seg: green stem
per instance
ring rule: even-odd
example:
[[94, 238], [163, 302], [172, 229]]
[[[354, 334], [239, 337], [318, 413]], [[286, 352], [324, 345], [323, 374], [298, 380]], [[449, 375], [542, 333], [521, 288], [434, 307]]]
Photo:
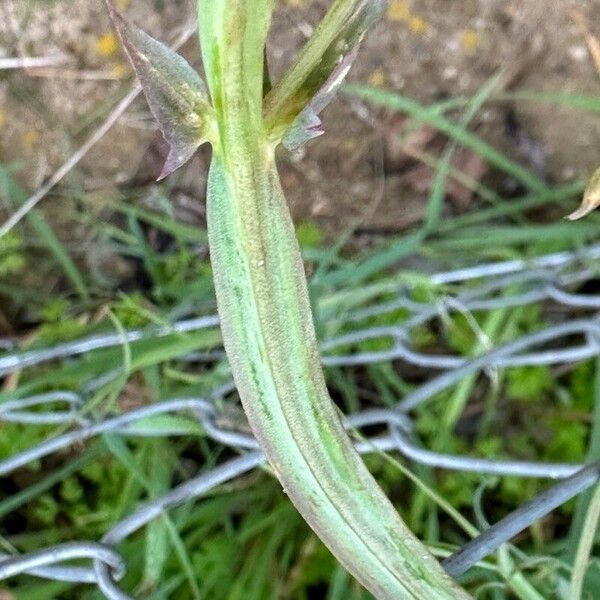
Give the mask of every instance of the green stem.
[[[338, 559], [376, 598], [397, 600], [402, 598], [444, 600], [468, 598], [403, 522], [365, 466], [343, 428], [337, 409], [329, 397], [321, 367], [302, 261], [275, 164], [274, 150], [264, 131], [260, 98], [261, 76], [243, 77], [245, 60], [255, 70], [260, 62], [255, 43], [264, 32], [252, 22], [243, 0], [200, 0], [201, 17], [211, 14], [212, 22], [205, 18], [201, 34], [206, 69], [219, 125], [220, 138], [214, 149], [207, 191], [208, 235], [224, 343], [241, 400], [251, 426], [272, 467], [296, 508]], [[270, 15], [269, 0], [257, 0], [252, 9]]]
[[235, 173], [226, 171], [227, 158], [215, 154], [210, 172], [207, 209], [211, 254], [224, 340], [242, 402], [252, 428], [285, 490], [302, 515], [341, 562], [378, 598], [459, 598], [467, 596], [457, 589], [435, 560], [405, 526], [356, 453], [343, 429], [337, 412], [328, 395], [321, 370], [301, 261], [292, 226], [272, 158], [252, 173], [255, 189], [245, 187], [245, 174], [239, 167]]
[[298, 90], [301, 89], [306, 80], [316, 68], [328, 49], [339, 35], [343, 26], [350, 18], [365, 0], [335, 0], [313, 34], [303, 48], [290, 67], [265, 98], [264, 107], [264, 114], [268, 129], [271, 123], [276, 123], [282, 119], [281, 114], [289, 110], [288, 104]]

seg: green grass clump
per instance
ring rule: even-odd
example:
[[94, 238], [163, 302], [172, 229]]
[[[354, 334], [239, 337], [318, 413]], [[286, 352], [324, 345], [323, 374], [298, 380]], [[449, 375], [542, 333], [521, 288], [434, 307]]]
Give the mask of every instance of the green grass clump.
[[[301, 224], [297, 233], [313, 274], [313, 300], [321, 334], [330, 337], [365, 327], [401, 324], [409, 314], [403, 308], [350, 325], [343, 320], [347, 312], [394, 299], [400, 287], [409, 286], [414, 301], [428, 302], [458, 288], [433, 286], [424, 274], [410, 269], [402, 260], [410, 255], [428, 259], [441, 269], [500, 258], [530, 258], [549, 251], [575, 249], [597, 237], [598, 217], [593, 214], [584, 222], [541, 224], [532, 217], [531, 209], [552, 204], [567, 212], [576, 206], [583, 182], [553, 187], [489, 146], [457, 119], [455, 110], [472, 105], [473, 99], [457, 99], [443, 105], [422, 106], [390, 92], [355, 86], [345, 89], [352, 96], [409, 116], [412, 123], [425, 123], [442, 131], [454, 144], [463, 145], [524, 186], [522, 197], [491, 203], [477, 195], [477, 210], [441, 219], [439, 201], [447, 174], [440, 160], [440, 188], [434, 191], [426, 226], [400, 237], [388, 238], [358, 255], [349, 253], [342, 243], [332, 250], [315, 224]], [[289, 598], [368, 599], [303, 523], [272, 476], [259, 470], [175, 510], [127, 540], [120, 548], [129, 568], [123, 587], [151, 600], [199, 598]], [[157, 325], [187, 314], [207, 314], [215, 311], [209, 259], [197, 250], [207, 240], [204, 232], [176, 221], [168, 212], [152, 211], [115, 196], [111, 205], [121, 219], [111, 226], [88, 222], [91, 231], [105, 241], [110, 252], [133, 263], [146, 285], [123, 293], [84, 266], [79, 255], [57, 238], [41, 212], [33, 213], [20, 230], [0, 239], [0, 292], [14, 315], [26, 308], [34, 348], [101, 331]], [[99, 538], [105, 530], [144, 501], [226, 458], [231, 452], [208, 440], [192, 419], [162, 421], [187, 435], [143, 440], [107, 436], [29, 466], [8, 477], [0, 493], [3, 546], [23, 552], [61, 541]], [[520, 367], [499, 371], [494, 385], [484, 378], [465, 380], [416, 412], [416, 429], [424, 445], [443, 452], [577, 463], [600, 455], [599, 364], [590, 359], [563, 373], [547, 367]], [[220, 334], [213, 329], [96, 351], [86, 356], [22, 371], [14, 388], [0, 392], [0, 401], [58, 388], [77, 390], [103, 372], [126, 365], [119, 377], [92, 394], [81, 412], [97, 416], [115, 414], [133, 406], [170, 397], [207, 393], [230, 376], [223, 361], [199, 370], [180, 359], [190, 351], [220, 348]], [[367, 462], [410, 525], [442, 555], [471, 534], [448, 506], [476, 525], [479, 514], [493, 521], [532, 497], [547, 484], [537, 481], [437, 471], [373, 455]], [[558, 598], [569, 581], [569, 569], [591, 498], [583, 495], [519, 538], [520, 553], [510, 553], [512, 565], [543, 598]], [[421, 350], [473, 356], [482, 330], [494, 344], [504, 343], [549, 324], [540, 306], [467, 314], [453, 312], [442, 324], [419, 326], [410, 333], [413, 344]], [[385, 363], [356, 368], [327, 369], [329, 387], [344, 411], [391, 405], [421, 382], [425, 375]], [[470, 572], [462, 583], [482, 599], [530, 598], [497, 560]], [[97, 599], [100, 593], [88, 587], [18, 577], [2, 585], [18, 600]], [[60, 427], [1, 424], [0, 457], [7, 457], [61, 431]], [[576, 109], [600, 111], [599, 99], [521, 92], [484, 99], [553, 103]], [[49, 296], [16, 283], [34, 263], [43, 272], [61, 273]], [[16, 207], [24, 197], [8, 166], [0, 169], [0, 195]], [[482, 407], [476, 431], [465, 432], [463, 409], [475, 402]], [[170, 239], [169, 251], [159, 252], [148, 242], [148, 227]], [[596, 557], [584, 582], [584, 593], [594, 593], [600, 574]], [[353, 345], [356, 352], [389, 349], [389, 343], [376, 340]], [[85, 223], [86, 214], [74, 214], [72, 219]]]

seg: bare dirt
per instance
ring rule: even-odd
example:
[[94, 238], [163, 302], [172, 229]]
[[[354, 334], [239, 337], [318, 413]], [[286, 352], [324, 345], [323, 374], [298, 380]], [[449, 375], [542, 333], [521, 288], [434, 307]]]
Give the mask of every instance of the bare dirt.
[[[580, 26], [570, 12], [576, 9], [595, 35], [600, 35], [600, 3], [595, 0], [391, 0], [386, 17], [368, 36], [349, 79], [391, 89], [425, 103], [450, 97], [475, 94], [490, 77], [504, 68], [503, 89], [599, 94], [600, 80]], [[20, 165], [19, 180], [29, 192], [40, 186], [101, 122], [130, 85], [130, 71], [114, 40], [102, 3], [95, 0], [4, 0], [0, 8], [0, 57], [64, 55], [67, 64], [37, 69], [0, 71], [0, 162]], [[420, 158], [440, 155], [444, 140], [425, 128], [403, 143], [397, 134], [402, 118], [341, 97], [325, 114], [326, 135], [309, 145], [302, 157], [281, 154], [282, 178], [296, 220], [314, 219], [332, 235], [353, 228], [396, 233], [420, 221], [432, 175]], [[487, 105], [470, 126], [484, 139], [551, 182], [562, 182], [589, 175], [600, 160], [600, 119], [584, 111], [533, 104], [504, 102]], [[151, 185], [164, 148], [140, 98], [42, 205], [64, 240], [85, 238], [85, 231], [69, 226], [69, 208], [78, 201], [100, 217], [104, 199], [119, 185]], [[276, 77], [297, 51], [329, 4], [326, 0], [280, 0], [270, 40], [270, 65]], [[119, 0], [120, 7], [141, 26], [160, 39], [172, 40], [179, 29], [193, 17], [193, 1]], [[185, 205], [202, 202], [207, 150], [173, 178]], [[507, 196], [514, 192], [514, 182], [499, 177], [472, 155], [462, 152], [456, 166], [476, 181], [483, 180]], [[475, 195], [458, 186], [448, 194], [448, 211], [460, 211], [477, 206]], [[181, 51], [199, 68], [197, 41], [193, 37]], [[0, 205], [0, 213], [6, 216], [14, 207]], [[201, 219], [200, 208], [189, 219]]]

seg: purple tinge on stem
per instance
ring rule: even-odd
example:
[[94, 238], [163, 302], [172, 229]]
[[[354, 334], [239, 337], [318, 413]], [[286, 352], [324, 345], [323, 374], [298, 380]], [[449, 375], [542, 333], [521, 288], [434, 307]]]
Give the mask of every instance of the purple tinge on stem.
[[290, 151], [295, 151], [302, 147], [306, 142], [323, 134], [324, 130], [322, 123], [318, 115], [332, 101], [355, 60], [358, 50], [358, 43], [345, 54], [341, 58], [323, 85], [294, 121], [282, 139], [283, 146]]

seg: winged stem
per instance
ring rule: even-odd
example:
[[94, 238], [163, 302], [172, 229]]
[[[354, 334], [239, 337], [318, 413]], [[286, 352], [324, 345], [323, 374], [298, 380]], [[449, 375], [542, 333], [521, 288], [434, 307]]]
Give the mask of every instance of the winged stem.
[[[343, 428], [338, 413], [327, 392], [319, 357], [303, 265], [287, 205], [279, 181], [272, 142], [262, 119], [262, 52], [264, 44], [249, 48], [245, 44], [257, 44], [257, 25], [246, 13], [245, 2], [200, 0], [201, 42], [205, 51], [205, 64], [220, 130], [220, 144], [215, 148], [208, 182], [207, 209], [209, 240], [224, 341], [242, 403], [253, 430], [285, 491], [306, 520], [341, 562], [378, 598], [467, 598], [406, 526], [364, 465]], [[253, 3], [252, 11], [269, 13], [273, 2], [263, 0]], [[218, 4], [223, 8], [219, 18], [209, 21], [204, 11]], [[258, 30], [266, 37], [265, 19]], [[336, 10], [353, 3], [336, 2]]]
[[356, 44], [383, 5], [382, 0], [337, 0], [296, 63], [263, 100], [263, 52], [275, 0], [199, 0], [200, 41], [212, 106], [207, 106], [204, 90], [193, 75], [174, 57], [172, 79], [163, 77], [164, 47], [125, 24], [113, 11], [113, 18], [146, 92], [150, 106], [172, 148], [172, 168], [205, 138], [214, 146], [207, 191], [208, 234], [223, 340], [239, 393], [251, 427], [288, 496], [312, 528], [346, 568], [377, 598], [449, 600], [469, 598], [407, 527], [363, 463], [342, 426], [338, 411], [328, 394], [321, 366], [301, 256], [277, 171], [274, 149], [291, 127], [293, 146], [313, 137], [319, 111], [330, 100], [351, 61]]

